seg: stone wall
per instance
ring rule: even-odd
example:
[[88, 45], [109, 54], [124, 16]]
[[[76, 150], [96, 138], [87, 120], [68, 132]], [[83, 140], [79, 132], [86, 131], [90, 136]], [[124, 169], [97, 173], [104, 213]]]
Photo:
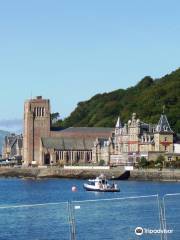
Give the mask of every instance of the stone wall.
[[133, 180], [143, 180], [160, 181], [180, 181], [180, 170], [173, 170], [165, 169], [161, 171], [156, 169], [149, 169], [147, 170], [135, 170], [130, 173], [130, 179]]
[[[0, 177], [10, 177], [33, 178], [75, 178], [86, 179], [93, 178], [100, 175], [102, 172], [106, 175], [108, 179], [112, 179], [113, 175], [115, 179], [121, 178], [119, 179], [127, 179], [128, 174], [125, 174], [128, 172], [125, 172], [123, 167], [112, 168], [109, 170], [99, 170], [95, 169], [91, 170], [72, 170], [54, 167], [50, 168], [11, 168], [7, 167], [5, 168], [0, 168]], [[160, 171], [153, 169], [149, 169], [147, 170], [135, 170], [130, 172], [130, 180], [140, 180], [145, 181], [143, 180], [154, 181], [180, 181], [180, 170], [164, 170]]]

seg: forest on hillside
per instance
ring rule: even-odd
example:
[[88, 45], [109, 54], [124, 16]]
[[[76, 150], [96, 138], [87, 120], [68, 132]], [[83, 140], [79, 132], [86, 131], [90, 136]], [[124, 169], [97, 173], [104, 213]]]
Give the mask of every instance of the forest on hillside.
[[131, 116], [133, 112], [136, 112], [139, 118], [143, 121], [148, 123], [157, 124], [158, 121], [163, 110], [163, 106], [165, 106], [165, 112], [171, 125], [173, 130], [180, 133], [180, 69], [177, 70], [159, 79], [153, 79], [149, 76], [144, 77], [136, 86], [125, 89], [119, 89], [115, 91], [107, 93], [99, 94], [93, 96], [90, 100], [78, 103], [77, 107], [68, 117], [63, 120], [59, 120], [53, 125], [64, 127], [76, 126], [103, 127], [114, 127], [116, 121], [118, 116], [122, 117], [121, 118], [122, 122], [127, 122]]

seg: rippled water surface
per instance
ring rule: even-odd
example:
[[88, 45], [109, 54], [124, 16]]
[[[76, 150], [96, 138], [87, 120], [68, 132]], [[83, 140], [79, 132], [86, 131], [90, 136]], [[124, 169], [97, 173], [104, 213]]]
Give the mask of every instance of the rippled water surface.
[[[136, 236], [134, 231], [136, 227], [155, 229], [160, 229], [165, 223], [167, 228], [174, 228], [174, 234], [169, 234], [167, 239], [180, 240], [180, 196], [169, 196], [165, 197], [165, 206], [167, 221], [161, 221], [160, 210], [163, 204], [162, 199], [165, 194], [180, 193], [180, 183], [173, 183], [122, 181], [117, 181], [121, 191], [120, 193], [104, 193], [86, 192], [82, 186], [85, 180], [49, 179], [42, 180], [4, 179], [0, 180], [0, 217], [1, 221], [0, 228], [0, 239], [7, 240], [17, 239], [22, 240], [26, 239], [33, 240], [41, 240], [72, 239], [74, 233], [77, 240], [114, 239], [133, 239], [161, 239], [161, 234], [144, 234], [141, 236]], [[77, 188], [78, 192], [72, 192], [71, 189], [74, 184]], [[153, 196], [145, 197], [149, 195]]]

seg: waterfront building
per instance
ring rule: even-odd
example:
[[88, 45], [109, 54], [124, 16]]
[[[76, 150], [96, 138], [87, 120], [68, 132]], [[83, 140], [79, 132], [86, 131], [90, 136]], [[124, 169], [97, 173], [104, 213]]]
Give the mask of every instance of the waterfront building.
[[57, 164], [61, 160], [66, 163], [76, 163], [74, 162], [88, 163], [94, 161], [93, 150], [93, 146], [96, 138], [102, 137], [106, 138], [111, 136], [113, 129], [111, 128], [88, 128], [84, 127], [78, 128], [56, 129], [51, 127], [51, 118], [50, 101], [42, 98], [43, 97], [39, 96], [37, 98], [26, 101], [24, 107], [24, 152], [23, 156], [24, 164], [28, 166], [33, 164], [34, 165], [53, 165]]
[[64, 129], [53, 128], [51, 125], [51, 116], [50, 101], [39, 96], [34, 99], [26, 100], [24, 107], [24, 130], [23, 141], [21, 135], [21, 145], [18, 137], [14, 137], [14, 141], [10, 138], [5, 138], [4, 152], [3, 156], [10, 157], [11, 148], [16, 145], [17, 150], [19, 145], [19, 154], [23, 152], [23, 162], [25, 166], [35, 165], [40, 166], [47, 165], [70, 164], [78, 164], [95, 163], [99, 164], [103, 160], [106, 164], [113, 165], [124, 165], [136, 163], [142, 156], [150, 160], [156, 160], [159, 155], [165, 156], [167, 160], [173, 159], [175, 155], [179, 156], [177, 152], [178, 146], [174, 145], [173, 136], [174, 135], [167, 118], [165, 114], [161, 114], [159, 122], [155, 125], [143, 122], [137, 118], [136, 113], [133, 113], [131, 119], [125, 124], [122, 123], [119, 116], [115, 128], [77, 127], [71, 127]]
[[13, 159], [22, 160], [23, 150], [23, 136], [22, 134], [18, 135], [14, 134], [11, 134], [5, 137], [3, 146], [2, 151], [2, 159]]
[[[131, 119], [127, 123], [123, 125], [120, 120], [120, 116], [115, 127], [114, 135], [111, 139], [105, 140], [100, 140], [96, 142], [96, 152], [101, 154], [101, 158], [106, 158], [106, 161], [113, 165], [121, 165], [132, 164], [138, 161], [141, 157], [145, 157], [149, 160], [155, 160], [160, 155], [165, 155], [169, 154], [169, 155], [173, 154], [174, 149], [173, 148], [174, 143], [173, 142], [173, 132], [170, 126], [165, 114], [162, 114], [159, 121], [157, 125], [148, 124], [143, 122], [136, 117], [136, 113], [133, 113]], [[101, 151], [98, 150], [101, 149]]]

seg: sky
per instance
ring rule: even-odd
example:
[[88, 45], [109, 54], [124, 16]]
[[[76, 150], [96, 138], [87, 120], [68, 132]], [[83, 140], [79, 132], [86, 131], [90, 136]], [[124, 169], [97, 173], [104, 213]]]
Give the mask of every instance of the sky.
[[59, 112], [62, 118], [68, 116], [74, 109], [78, 102], [86, 100], [98, 93], [108, 92], [117, 89], [131, 87], [147, 75], [157, 78], [167, 74], [179, 67], [180, 44], [180, 17], [179, 13], [180, 5], [180, 0], [153, 0], [149, 1], [139, 0], [85, 0], [33, 0], [29, 1], [19, 0], [0, 1], [0, 118], [0, 129], [22, 129], [23, 107], [24, 101], [34, 96], [40, 95], [51, 100], [51, 107], [53, 112]]

